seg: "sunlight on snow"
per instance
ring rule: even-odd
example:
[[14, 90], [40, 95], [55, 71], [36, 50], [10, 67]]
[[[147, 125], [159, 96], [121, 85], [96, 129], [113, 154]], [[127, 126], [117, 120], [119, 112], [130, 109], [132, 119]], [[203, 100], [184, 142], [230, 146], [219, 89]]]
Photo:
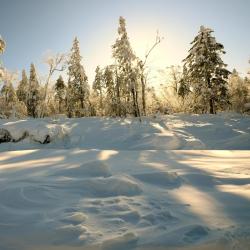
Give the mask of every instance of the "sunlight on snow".
[[223, 192], [231, 193], [232, 194], [243, 197], [244, 198], [249, 200], [250, 202], [250, 184], [246, 184], [248, 185], [219, 185], [218, 184], [217, 189]]
[[101, 160], [107, 160], [112, 156], [118, 154], [118, 151], [114, 151], [108, 150], [109, 151], [104, 150], [106, 151], [101, 151], [98, 155], [98, 159]]
[[215, 225], [220, 226], [233, 224], [233, 221], [229, 218], [227, 217], [223, 211], [223, 206], [215, 199], [207, 193], [203, 192], [192, 186], [186, 185], [177, 190], [179, 191], [178, 192], [174, 192], [174, 197], [177, 199], [181, 202], [186, 203], [191, 205], [188, 209], [196, 215], [199, 216], [201, 220], [205, 222], [208, 225], [213, 226]]

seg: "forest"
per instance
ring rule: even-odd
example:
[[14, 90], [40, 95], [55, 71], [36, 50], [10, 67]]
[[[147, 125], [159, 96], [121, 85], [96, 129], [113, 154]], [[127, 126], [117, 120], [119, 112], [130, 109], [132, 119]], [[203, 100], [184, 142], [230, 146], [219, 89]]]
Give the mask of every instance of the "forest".
[[[250, 76], [242, 77], [235, 68], [230, 72], [222, 57], [226, 53], [223, 44], [219, 43], [213, 35], [213, 29], [202, 26], [190, 44], [190, 48], [181, 65], [172, 65], [164, 70], [165, 80], [157, 86], [148, 85], [148, 73], [150, 69], [148, 59], [161, 43], [163, 39], [157, 32], [155, 41], [147, 52], [144, 58], [138, 58], [131, 46], [127, 30], [125, 18], [120, 17], [117, 33], [117, 38], [112, 47], [112, 53], [113, 63], [104, 67], [97, 66], [95, 72], [95, 78], [93, 82], [89, 82], [84, 67], [84, 58], [81, 54], [79, 40], [75, 36], [70, 52], [51, 54], [44, 59], [44, 63], [49, 67], [45, 80], [40, 78], [36, 70], [36, 66], [31, 62], [29, 74], [22, 69], [21, 80], [18, 73], [10, 71], [1, 62], [0, 71], [1, 88], [0, 93], [0, 118], [9, 118], [13, 117], [20, 118], [28, 117], [39, 118], [54, 116], [60, 114], [70, 118], [77, 117], [101, 116], [114, 117], [126, 117], [130, 116], [139, 117], [160, 113], [160, 114], [185, 113], [203, 114], [207, 113], [212, 114], [222, 111], [232, 111], [242, 113], [249, 112], [250, 106]], [[1, 37], [0, 51], [1, 55], [9, 44]]]

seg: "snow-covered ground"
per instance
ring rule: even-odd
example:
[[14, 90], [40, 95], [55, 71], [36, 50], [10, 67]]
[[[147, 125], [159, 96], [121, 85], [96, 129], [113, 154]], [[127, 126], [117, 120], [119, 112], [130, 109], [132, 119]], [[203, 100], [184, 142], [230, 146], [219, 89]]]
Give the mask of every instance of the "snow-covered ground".
[[[134, 119], [119, 119], [93, 118], [52, 120], [0, 121], [0, 128], [8, 132], [11, 139], [18, 142], [0, 143], [0, 250], [45, 250], [101, 249], [105, 250], [154, 249], [219, 249], [250, 250], [250, 118], [234, 114], [221, 114], [216, 116], [204, 115], [194, 116], [182, 115], [175, 115], [144, 119], [141, 124]], [[50, 143], [41, 144], [49, 136]]]
[[[109, 118], [60, 119], [36, 119], [13, 121], [0, 119], [0, 129], [8, 130], [14, 140], [20, 142], [12, 143], [14, 142], [0, 144], [0, 151], [9, 150], [46, 148], [64, 148], [95, 149], [106, 150], [110, 149], [115, 150], [165, 150], [196, 149], [221, 149], [250, 150], [250, 116], [243, 116], [239, 114], [229, 113], [215, 115], [179, 115], [159, 116], [155, 118], [144, 118], [141, 124], [136, 119], [130, 118], [117, 119]], [[46, 140], [47, 135], [49, 135], [51, 143], [44, 145], [38, 143]]]

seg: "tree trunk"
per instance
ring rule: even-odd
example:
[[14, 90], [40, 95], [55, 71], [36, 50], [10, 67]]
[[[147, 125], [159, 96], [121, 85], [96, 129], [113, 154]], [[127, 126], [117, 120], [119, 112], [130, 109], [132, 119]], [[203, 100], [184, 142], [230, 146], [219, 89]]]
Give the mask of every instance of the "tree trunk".
[[59, 98], [59, 111], [60, 115], [62, 111], [62, 100], [63, 99]]
[[100, 89], [100, 106], [101, 112], [101, 116], [103, 116], [103, 100], [102, 89]]
[[146, 116], [146, 107], [145, 92], [145, 84], [146, 86], [144, 76], [142, 72], [141, 78], [141, 82], [142, 86], [141, 85], [142, 89], [142, 103], [143, 115]]
[[120, 92], [120, 86], [118, 77], [117, 70], [115, 71], [116, 73], [116, 87], [115, 85], [116, 90], [117, 102], [117, 108], [116, 115], [121, 116], [121, 107]]
[[141, 114], [139, 105], [138, 100], [138, 91], [137, 88], [135, 92], [136, 98], [136, 103], [137, 113], [140, 121], [141, 123]]
[[211, 97], [209, 101], [210, 110], [210, 114], [214, 114], [214, 107], [213, 100]]
[[[214, 100], [212, 94], [213, 93], [210, 93], [209, 104], [209, 113], [211, 114], [215, 114], [216, 112], [215, 113]], [[207, 76], [207, 84], [209, 85], [207, 85], [210, 90], [211, 91], [212, 91], [210, 78], [211, 77]]]
[[[133, 81], [133, 86], [131, 90], [132, 94], [133, 102], [133, 110], [135, 117], [140, 117], [140, 111], [138, 101], [138, 95], [135, 83]], [[140, 120], [141, 122], [141, 117]]]

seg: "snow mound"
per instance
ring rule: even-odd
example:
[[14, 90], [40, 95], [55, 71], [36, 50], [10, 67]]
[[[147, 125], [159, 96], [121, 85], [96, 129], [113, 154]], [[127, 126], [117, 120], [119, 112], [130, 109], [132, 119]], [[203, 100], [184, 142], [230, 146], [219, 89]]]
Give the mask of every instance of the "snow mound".
[[163, 210], [156, 213], [157, 212], [151, 213], [153, 212], [144, 215], [141, 217], [140, 226], [142, 223], [145, 224], [145, 222], [149, 225], [158, 225], [162, 223], [168, 224], [173, 223], [178, 221], [178, 218], [174, 217], [171, 212], [167, 210]]
[[52, 238], [48, 240], [53, 241], [53, 245], [79, 245], [81, 244], [89, 238], [90, 234], [88, 227], [85, 226], [80, 224], [79, 225], [75, 225], [69, 224], [57, 228], [52, 234], [50, 237]]
[[74, 178], [68, 179], [58, 179], [56, 184], [52, 184], [52, 188], [59, 192], [59, 190], [63, 189], [68, 192], [70, 192], [74, 194], [78, 194], [85, 197], [103, 197], [126, 196], [135, 196], [141, 194], [142, 190], [138, 183], [137, 183], [126, 176], [111, 176], [109, 177], [83, 178], [81, 179]]
[[49, 143], [54, 140], [62, 138], [67, 134], [66, 130], [63, 125], [48, 123], [44, 120], [38, 120], [40, 121], [32, 120], [18, 120], [20, 121], [9, 122], [5, 123], [0, 126], [0, 138], [6, 137], [6, 133], [10, 135], [11, 140], [5, 140], [5, 142], [11, 141], [14, 142], [18, 142], [28, 137], [30, 138], [30, 140], [44, 144]]
[[209, 229], [206, 227], [199, 225], [191, 225], [186, 228], [185, 227], [186, 231], [183, 236], [183, 241], [190, 243], [196, 242], [202, 238], [206, 237], [209, 233]]
[[103, 242], [102, 247], [103, 250], [118, 250], [116, 249], [123, 250], [132, 249], [135, 247], [138, 240], [138, 236], [133, 232], [129, 232], [125, 234], [124, 235], [109, 239]]
[[75, 212], [71, 214], [63, 219], [62, 221], [68, 223], [75, 225], [80, 224], [85, 221], [86, 221], [87, 217], [88, 216], [81, 212]]
[[11, 136], [8, 130], [1, 128], [0, 129], [0, 143], [5, 142], [10, 142], [11, 140]]
[[65, 130], [63, 127], [63, 126], [55, 124], [42, 124], [37, 127], [30, 130], [29, 133], [30, 136], [32, 140], [45, 144], [43, 143], [48, 143], [54, 140], [59, 139], [65, 136]]
[[140, 181], [155, 185], [163, 187], [172, 188], [176, 188], [180, 186], [182, 181], [181, 177], [175, 172], [167, 172], [163, 171], [165, 172], [154, 172], [148, 173], [134, 174], [133, 177], [140, 180]]
[[102, 197], [121, 196], [133, 196], [138, 195], [142, 193], [142, 190], [138, 184], [134, 181], [125, 176], [118, 176], [120, 177], [110, 176], [112, 177], [104, 178], [96, 178], [90, 179], [86, 181], [84, 186], [85, 190], [92, 194], [96, 196]]
[[[174, 247], [179, 246], [185, 246], [194, 244], [198, 244], [200, 242], [204, 240], [208, 237], [210, 233], [210, 229], [207, 227], [202, 225], [196, 224], [192, 224], [190, 225], [182, 226], [171, 231], [167, 231], [163, 232], [157, 236], [154, 240], [154, 244], [153, 242], [152, 245], [160, 246], [164, 246], [168, 245], [170, 247], [172, 246], [173, 249], [180, 249]], [[153, 246], [152, 249], [154, 249]]]
[[110, 169], [108, 165], [101, 161], [90, 161], [92, 162], [88, 162], [76, 167], [72, 167], [64, 169], [57, 171], [54, 175], [60, 176], [80, 178], [93, 177], [106, 177], [111, 176]]
[[120, 220], [128, 222], [132, 224], [136, 224], [138, 222], [141, 217], [138, 211], [134, 210], [129, 210], [127, 211], [113, 212], [112, 215], [107, 215], [107, 217], [112, 217], [114, 219]]

